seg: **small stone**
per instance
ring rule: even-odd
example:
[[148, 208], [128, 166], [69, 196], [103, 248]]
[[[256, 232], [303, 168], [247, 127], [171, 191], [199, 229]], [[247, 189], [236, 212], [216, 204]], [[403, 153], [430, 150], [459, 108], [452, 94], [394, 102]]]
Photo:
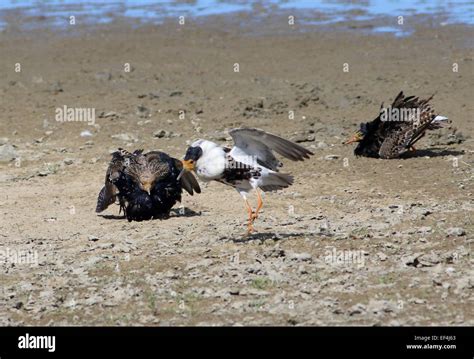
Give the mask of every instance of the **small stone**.
[[387, 255], [381, 252], [380, 252], [378, 253], [377, 254], [378, 258], [379, 256], [380, 261], [385, 261], [388, 257]]
[[0, 146], [0, 162], [9, 162], [16, 158], [18, 158], [18, 154], [14, 147], [10, 144], [5, 144]]
[[32, 79], [32, 83], [36, 84], [40, 84], [44, 82], [43, 77], [39, 76], [33, 76]]
[[117, 117], [118, 116], [116, 112], [112, 111], [110, 111], [108, 112], [104, 114], [103, 113], [103, 118]]
[[94, 135], [88, 130], [83, 130], [82, 132], [81, 130], [80, 137], [90, 137]]
[[308, 135], [304, 133], [300, 133], [302, 134], [298, 134], [292, 138], [293, 141], [297, 143], [310, 142], [315, 141], [315, 136], [311, 134], [309, 135]]
[[363, 304], [359, 303], [357, 303], [349, 309], [349, 315], [352, 316], [357, 314], [361, 314], [365, 312], [366, 312], [366, 308]]
[[131, 142], [135, 142], [139, 141], [132, 135], [127, 133], [122, 133], [120, 134], [113, 135], [111, 136], [113, 139], [117, 139], [122, 141]]
[[61, 83], [59, 81], [55, 81], [49, 88], [49, 91], [53, 93], [53, 94], [57, 94], [63, 92], [63, 89]]
[[144, 113], [149, 111], [148, 108], [142, 105], [138, 105], [140, 106], [137, 106], [137, 113]]
[[466, 232], [463, 228], [457, 227], [451, 227], [446, 230], [447, 235], [450, 236], [463, 236], [467, 233]]
[[371, 299], [368, 304], [367, 309], [368, 311], [373, 313], [376, 314], [395, 312], [396, 306], [393, 302], [384, 300], [377, 300]]
[[424, 254], [422, 253], [414, 253], [416, 254], [409, 255], [402, 258], [403, 261], [405, 265], [417, 267], [419, 263], [419, 257], [420, 257]]
[[294, 253], [288, 256], [290, 260], [301, 261], [311, 261], [312, 257], [310, 253]]
[[95, 75], [95, 79], [98, 80], [104, 81], [108, 81], [112, 79], [112, 74], [109, 72], [97, 72]]
[[88, 238], [89, 241], [95, 242], [99, 240], [99, 238], [97, 236], [93, 235], [89, 235]]
[[70, 158], [65, 158], [63, 161], [64, 164], [67, 165], [72, 165], [74, 163], [74, 159]]
[[323, 158], [326, 160], [334, 160], [339, 158], [340, 157], [339, 155], [331, 154], [332, 155], [328, 155]]
[[429, 233], [432, 231], [432, 228], [428, 226], [423, 226], [425, 227], [420, 227], [417, 232], [420, 233], [424, 234]]
[[99, 248], [104, 249], [110, 249], [114, 247], [115, 246], [114, 243], [104, 243], [100, 245], [99, 244]]
[[431, 267], [441, 262], [440, 256], [435, 253], [428, 253], [430, 254], [425, 254], [421, 256], [418, 258], [419, 264], [423, 266], [424, 267]]
[[308, 272], [304, 265], [300, 265], [298, 268], [298, 274], [308, 274]]
[[172, 133], [173, 132], [161, 129], [156, 131], [153, 134], [154, 137], [161, 138], [170, 138], [172, 135]]
[[453, 274], [455, 272], [455, 268], [451, 267], [447, 267], [449, 268], [445, 268], [447, 269], [445, 270], [447, 274]]

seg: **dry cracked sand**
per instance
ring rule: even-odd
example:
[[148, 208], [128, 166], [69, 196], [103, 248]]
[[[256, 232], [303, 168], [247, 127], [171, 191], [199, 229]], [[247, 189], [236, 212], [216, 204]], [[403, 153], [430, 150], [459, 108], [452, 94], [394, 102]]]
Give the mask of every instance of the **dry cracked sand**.
[[[0, 133], [1, 137], [0, 208], [0, 282], [0, 325], [474, 325], [473, 212], [473, 53], [472, 28], [453, 25], [442, 27], [419, 25], [412, 36], [370, 35], [357, 31], [284, 31], [252, 35], [233, 25], [223, 26], [218, 17], [212, 22], [139, 26], [122, 21], [61, 32], [18, 29], [0, 32]], [[284, 162], [284, 169], [297, 177], [294, 185], [286, 190], [266, 195], [263, 211], [255, 226], [258, 232], [246, 238], [246, 212], [239, 193], [218, 183], [203, 184], [203, 193], [192, 197], [186, 194], [169, 219], [129, 223], [118, 215], [118, 206], [111, 206], [102, 216], [93, 212], [112, 149], [159, 149], [179, 158], [184, 155], [188, 141], [201, 137], [226, 143], [229, 139], [225, 130], [240, 126], [258, 127], [296, 141], [316, 153], [305, 163]], [[401, 160], [381, 160], [353, 157], [353, 147], [341, 145], [361, 121], [373, 119], [382, 102], [389, 103], [400, 90], [425, 97], [435, 92], [434, 107], [453, 121], [448, 128], [424, 137], [413, 155]], [[95, 124], [55, 121], [55, 109], [62, 106], [96, 108]], [[14, 72], [15, 63], [21, 63], [21, 72]], [[349, 72], [343, 72], [343, 63], [349, 64]], [[25, 261], [14, 261], [17, 254]]]

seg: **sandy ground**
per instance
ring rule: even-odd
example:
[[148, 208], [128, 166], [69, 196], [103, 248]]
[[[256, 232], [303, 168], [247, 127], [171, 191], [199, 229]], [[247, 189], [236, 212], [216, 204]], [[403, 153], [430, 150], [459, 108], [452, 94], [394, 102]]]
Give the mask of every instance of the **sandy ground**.
[[[82, 28], [66, 31], [6, 31], [0, 34], [0, 135], [2, 143], [11, 144], [18, 160], [0, 162], [0, 254], [4, 253], [0, 266], [0, 325], [10, 325], [474, 325], [473, 220], [473, 99], [474, 75], [472, 30], [461, 26], [419, 27], [409, 39], [344, 31], [321, 31], [305, 33], [284, 29], [277, 34], [253, 36], [215, 21], [208, 24], [133, 26], [120, 22], [104, 27]], [[226, 143], [226, 129], [243, 125], [260, 128], [300, 142], [316, 154], [310, 160], [298, 164], [285, 161], [284, 169], [296, 176], [296, 184], [287, 190], [265, 195], [265, 206], [253, 236], [245, 237], [246, 210], [237, 192], [218, 183], [203, 184], [203, 194], [185, 197], [170, 219], [129, 223], [118, 215], [118, 205], [98, 216], [94, 211], [97, 195], [102, 185], [110, 151], [119, 147], [159, 149], [179, 158], [184, 154], [188, 141], [202, 137]], [[432, 105], [453, 121], [451, 126], [420, 141], [417, 152], [408, 159], [380, 160], [353, 157], [353, 147], [340, 144], [364, 120], [372, 120], [382, 102], [389, 103], [400, 90], [425, 97], [437, 92]], [[55, 108], [64, 106], [96, 108], [95, 124], [55, 121]], [[13, 254], [31, 253], [25, 264], [14, 260]], [[89, 131], [92, 137], [80, 137], [81, 131]], [[21, 72], [14, 72], [16, 62], [21, 64]], [[131, 72], [124, 71], [126, 62], [131, 65]]]

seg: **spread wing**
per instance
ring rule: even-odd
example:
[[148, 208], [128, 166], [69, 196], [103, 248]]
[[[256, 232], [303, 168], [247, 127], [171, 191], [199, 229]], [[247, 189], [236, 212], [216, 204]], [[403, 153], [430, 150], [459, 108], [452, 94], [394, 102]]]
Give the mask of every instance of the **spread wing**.
[[106, 172], [105, 181], [105, 185], [101, 190], [98, 196], [96, 210], [97, 213], [104, 211], [107, 207], [115, 202], [116, 196], [119, 192], [117, 188], [114, 183], [120, 176], [124, 168], [124, 163], [126, 152], [120, 149], [118, 151], [114, 152], [108, 168]]
[[196, 179], [192, 173], [187, 171], [183, 171], [183, 167], [181, 161], [178, 160], [173, 158], [175, 165], [178, 169], [180, 172], [180, 179], [183, 190], [184, 189], [191, 195], [193, 195], [195, 190], [196, 193], [201, 193], [201, 190], [199, 184]]
[[435, 129], [442, 127], [442, 121], [448, 119], [443, 117], [437, 117], [434, 110], [429, 103], [434, 95], [426, 99], [421, 99], [415, 96], [405, 97], [401, 91], [392, 104], [392, 108], [418, 110], [417, 117], [415, 117], [416, 112], [408, 112], [400, 111], [400, 120], [392, 122], [390, 121], [384, 123], [384, 129], [387, 137], [384, 142], [381, 148], [381, 156], [389, 158], [402, 153], [424, 136], [426, 130]]
[[[391, 108], [400, 110], [399, 113], [399, 117], [398, 121], [387, 121], [383, 123], [383, 130], [387, 132], [400, 129], [405, 129], [405, 131], [413, 130], [413, 138], [416, 138], [419, 134], [427, 129], [436, 116], [434, 111], [431, 107], [430, 102], [434, 95], [426, 99], [421, 99], [415, 96], [411, 96], [405, 97], [405, 96], [402, 90], [392, 103]], [[413, 110], [419, 110], [419, 119], [415, 118], [417, 112]], [[404, 110], [412, 110], [410, 111], [402, 111]]]
[[294, 161], [302, 161], [314, 153], [299, 145], [287, 140], [259, 129], [247, 128], [230, 129], [229, 133], [234, 141], [235, 145], [232, 149], [230, 154], [237, 158], [244, 156], [249, 156], [256, 157], [257, 162], [261, 165], [272, 170], [277, 171], [282, 165], [275, 156], [273, 151], [284, 157]]

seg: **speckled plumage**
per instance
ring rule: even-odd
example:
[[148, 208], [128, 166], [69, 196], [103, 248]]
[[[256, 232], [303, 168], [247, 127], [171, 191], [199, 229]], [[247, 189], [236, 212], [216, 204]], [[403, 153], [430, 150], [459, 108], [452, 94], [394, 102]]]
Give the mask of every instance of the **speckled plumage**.
[[101, 212], [118, 199], [120, 207], [129, 221], [134, 220], [138, 221], [166, 217], [177, 201], [181, 201], [181, 195], [183, 187], [191, 196], [195, 192], [200, 193], [200, 187], [192, 173], [185, 173], [178, 179], [182, 166], [181, 162], [162, 152], [154, 151], [143, 154], [143, 150], [138, 150], [133, 153], [120, 149], [112, 154], [112, 158], [106, 173], [105, 184], [99, 194], [97, 203], [96, 212]]
[[[401, 91], [389, 108], [399, 110], [400, 118], [396, 121], [382, 121], [382, 111], [376, 119], [370, 122], [361, 124], [359, 132], [364, 134], [354, 151], [355, 155], [360, 156], [388, 159], [399, 157], [409, 150], [420, 139], [425, 135], [426, 131], [436, 129], [441, 127], [441, 121], [436, 121], [437, 116], [429, 102], [433, 96], [426, 99], [420, 99], [414, 96], [405, 97]], [[413, 117], [413, 113], [409, 114], [404, 114], [404, 109], [416, 110], [418, 114], [417, 118]]]

